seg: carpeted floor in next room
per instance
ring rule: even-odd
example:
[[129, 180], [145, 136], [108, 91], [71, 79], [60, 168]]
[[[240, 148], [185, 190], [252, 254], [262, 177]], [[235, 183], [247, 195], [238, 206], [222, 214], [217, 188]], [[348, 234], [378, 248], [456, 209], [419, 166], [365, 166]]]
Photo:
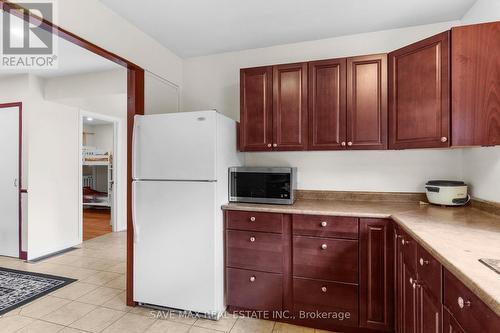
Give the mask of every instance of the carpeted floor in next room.
[[125, 303], [126, 232], [107, 234], [84, 242], [81, 247], [71, 252], [36, 263], [28, 263], [15, 259], [0, 257], [0, 267], [50, 274], [77, 279], [78, 281], [12, 311], [0, 317], [0, 333], [18, 332], [23, 333], [50, 333], [54, 332], [69, 333], [87, 332], [126, 333], [166, 333], [170, 332], [211, 333], [229, 332], [234, 333], [269, 333], [273, 332], [288, 333], [308, 333], [321, 332], [318, 330], [248, 318], [234, 318], [230, 315], [217, 322], [201, 319], [180, 317], [175, 315], [163, 316], [159, 320], [151, 315], [151, 310], [139, 307], [127, 307]]

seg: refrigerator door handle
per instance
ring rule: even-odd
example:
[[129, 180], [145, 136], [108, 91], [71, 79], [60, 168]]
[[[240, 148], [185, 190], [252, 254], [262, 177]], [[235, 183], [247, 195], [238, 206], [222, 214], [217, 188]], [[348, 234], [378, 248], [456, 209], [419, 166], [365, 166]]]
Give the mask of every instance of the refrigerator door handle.
[[138, 137], [138, 133], [140, 128], [139, 121], [140, 118], [136, 115], [134, 118], [134, 124], [132, 134], [132, 177], [136, 179], [136, 175], [138, 175], [137, 168], [137, 158], [136, 158], [138, 154], [138, 142], [139, 138]]
[[132, 183], [132, 208], [131, 206], [132, 214], [132, 223], [134, 239], [134, 244], [138, 244], [139, 242], [139, 238], [140, 232], [136, 219], [136, 189], [137, 185], [135, 181], [133, 182]]

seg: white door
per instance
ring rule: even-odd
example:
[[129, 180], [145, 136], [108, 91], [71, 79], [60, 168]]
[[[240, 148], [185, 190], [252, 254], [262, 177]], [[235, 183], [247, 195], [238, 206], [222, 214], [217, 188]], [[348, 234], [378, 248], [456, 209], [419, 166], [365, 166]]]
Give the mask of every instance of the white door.
[[133, 173], [133, 179], [164, 180], [216, 180], [215, 164], [216, 142], [216, 111], [200, 111], [198, 112], [190, 112], [142, 116], [136, 116], [133, 136], [134, 140], [133, 150], [134, 152]]
[[0, 210], [1, 214], [0, 221], [0, 255], [6, 256], [19, 257], [19, 251], [19, 171], [19, 107], [10, 107], [8, 108], [0, 108], [0, 153], [2, 162], [0, 165]]
[[[145, 182], [134, 182], [133, 188], [134, 252], [134, 300], [141, 303], [205, 313], [221, 311], [223, 300], [222, 288], [216, 288], [216, 283], [223, 274], [222, 267], [216, 268], [215, 257], [216, 247], [214, 234], [217, 230], [215, 216], [215, 196], [216, 182], [147, 181]], [[215, 290], [220, 290], [220, 296]]]

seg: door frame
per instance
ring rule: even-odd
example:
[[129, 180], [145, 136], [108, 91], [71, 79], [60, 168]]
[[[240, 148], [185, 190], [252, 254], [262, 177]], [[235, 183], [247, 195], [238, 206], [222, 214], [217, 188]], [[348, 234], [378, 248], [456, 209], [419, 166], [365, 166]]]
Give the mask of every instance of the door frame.
[[18, 150], [18, 229], [19, 251], [19, 259], [27, 260], [27, 252], [22, 251], [22, 214], [21, 197], [22, 193], [27, 193], [27, 190], [22, 188], [22, 152], [22, 102], [13, 102], [11, 103], [4, 103], [0, 104], [0, 110], [7, 108], [13, 108], [18, 107], [18, 113], [19, 135], [18, 142], [19, 147]]
[[[113, 125], [113, 167], [112, 171], [114, 184], [113, 185], [112, 210], [114, 210], [114, 214], [112, 214], [112, 232], [121, 231], [118, 227], [116, 212], [125, 209], [117, 199], [117, 195], [114, 194], [122, 191], [123, 185], [121, 181], [124, 171], [123, 157], [120, 150], [124, 143], [122, 139], [123, 129], [123, 120], [117, 117], [105, 115], [84, 110], [80, 110], [79, 129], [79, 179], [80, 189], [83, 185], [83, 175], [82, 177], [83, 167], [82, 163], [83, 157], [82, 153], [83, 141], [82, 135], [83, 131], [83, 118], [90, 117], [109, 122]], [[83, 241], [83, 194], [80, 190], [79, 197], [79, 232], [81, 240]]]
[[[31, 12], [26, 10], [18, 4], [12, 3], [5, 0], [0, 0], [0, 9], [18, 17], [26, 21], [29, 21], [50, 33], [66, 40], [87, 50], [103, 57], [128, 69], [127, 80], [127, 177], [127, 250], [126, 297], [127, 305], [134, 306], [137, 304], [133, 301], [133, 243], [134, 239], [132, 217], [132, 137], [133, 131], [134, 115], [144, 115], [144, 69], [132, 62], [94, 44], [48, 21], [37, 16]], [[134, 41], [127, 41], [130, 47]]]

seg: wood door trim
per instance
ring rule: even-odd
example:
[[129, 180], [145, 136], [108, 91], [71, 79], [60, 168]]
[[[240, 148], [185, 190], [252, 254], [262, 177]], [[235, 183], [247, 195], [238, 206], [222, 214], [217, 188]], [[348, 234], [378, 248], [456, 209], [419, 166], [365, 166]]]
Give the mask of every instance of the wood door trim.
[[[24, 20], [32, 20], [43, 29], [70, 42], [120, 65], [128, 69], [127, 82], [127, 115], [128, 121], [127, 144], [127, 217], [127, 287], [126, 294], [127, 305], [132, 306], [136, 305], [133, 299], [133, 234], [132, 211], [131, 201], [132, 191], [132, 146], [131, 146], [134, 116], [137, 114], [144, 114], [144, 69], [130, 61], [104, 49], [58, 26], [27, 11], [21, 6], [4, 0], [0, 0], [0, 8], [5, 11], [17, 16]], [[132, 40], [127, 43], [132, 44]]]
[[[352, 150], [387, 149], [387, 120], [388, 110], [387, 106], [388, 102], [387, 97], [387, 54], [375, 54], [373, 55], [359, 56], [347, 58], [347, 98], [346, 107], [347, 111], [346, 124], [346, 137], [348, 142], [352, 142], [352, 146], [348, 146], [347, 149]], [[379, 91], [378, 108], [379, 125], [378, 123], [379, 135], [379, 142], [369, 143], [356, 143], [354, 139], [353, 121], [355, 105], [354, 105], [356, 89], [354, 87], [356, 83], [356, 77], [354, 74], [355, 66], [361, 64], [374, 64], [378, 65], [378, 87]]]
[[22, 122], [22, 102], [15, 102], [11, 103], [4, 103], [0, 104], [0, 109], [9, 108], [18, 108], [18, 124], [19, 128], [18, 133], [18, 234], [19, 254], [19, 258], [25, 260], [27, 259], [27, 252], [22, 251], [22, 215], [21, 196], [23, 192], [22, 185]]

